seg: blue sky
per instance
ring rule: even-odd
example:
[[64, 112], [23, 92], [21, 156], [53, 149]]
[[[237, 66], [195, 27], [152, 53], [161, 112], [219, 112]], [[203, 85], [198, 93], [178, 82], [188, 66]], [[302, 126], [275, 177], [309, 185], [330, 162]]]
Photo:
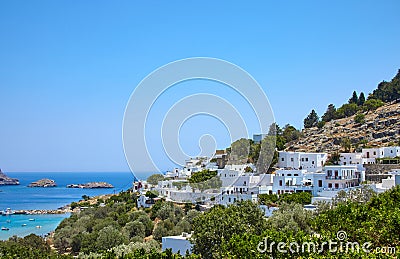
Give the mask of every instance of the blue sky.
[[[279, 1], [233, 2], [227, 1], [128, 1], [1, 1], [0, 6], [0, 122], [0, 167], [5, 171], [129, 171], [124, 155], [121, 138], [122, 120], [126, 103], [135, 87], [148, 74], [160, 66], [178, 59], [201, 56], [220, 58], [235, 63], [250, 73], [261, 84], [269, 99], [279, 125], [290, 123], [300, 128], [305, 117], [314, 107], [321, 116], [330, 102], [338, 106], [349, 98], [353, 90], [371, 92], [381, 80], [390, 80], [400, 67], [399, 35], [400, 1]], [[181, 129], [187, 132], [181, 136], [187, 153], [197, 153], [197, 136], [205, 130], [195, 118]], [[224, 136], [226, 129], [214, 121], [209, 121], [216, 134], [224, 139], [217, 143], [222, 147], [229, 142]], [[172, 165], [159, 154], [155, 158], [165, 170]], [[245, 104], [238, 103], [238, 109], [246, 109]], [[169, 101], [161, 101], [158, 107], [163, 107]]]

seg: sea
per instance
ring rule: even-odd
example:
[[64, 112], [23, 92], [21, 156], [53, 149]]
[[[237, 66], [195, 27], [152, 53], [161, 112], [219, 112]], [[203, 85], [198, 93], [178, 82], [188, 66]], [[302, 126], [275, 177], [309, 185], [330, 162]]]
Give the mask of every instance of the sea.
[[[75, 201], [81, 200], [83, 195], [94, 196], [117, 193], [124, 191], [130, 188], [135, 178], [133, 174], [129, 172], [31, 172], [4, 172], [10, 177], [19, 179], [21, 185], [0, 186], [0, 210], [5, 210], [9, 208], [12, 210], [34, 210], [32, 209], [47, 210], [56, 209]], [[57, 215], [20, 215], [0, 216], [0, 227], [8, 228], [9, 230], [0, 230], [0, 240], [5, 240], [14, 235], [22, 237], [32, 233], [43, 236], [54, 230], [63, 219], [70, 216], [69, 214], [59, 214]], [[115, 188], [107, 189], [93, 189], [65, 188], [69, 184], [87, 183], [88, 182], [107, 182], [113, 185]], [[37, 188], [26, 187], [32, 182], [43, 178], [47, 178], [55, 180], [57, 187], [42, 188], [36, 187]]]

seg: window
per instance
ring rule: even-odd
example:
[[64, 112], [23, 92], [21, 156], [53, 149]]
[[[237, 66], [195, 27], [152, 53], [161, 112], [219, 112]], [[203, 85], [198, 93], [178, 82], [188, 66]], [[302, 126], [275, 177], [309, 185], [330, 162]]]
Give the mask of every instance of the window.
[[338, 189], [339, 188], [339, 184], [337, 183], [335, 183], [335, 188]]
[[298, 176], [298, 174], [294, 174], [294, 176]]
[[314, 162], [316, 161], [312, 161], [312, 164], [316, 163]]
[[374, 151], [374, 155], [376, 155], [376, 151]]
[[308, 162], [308, 158], [306, 158], [307, 163]]
[[282, 180], [279, 181], [279, 186], [282, 186], [283, 184]]
[[293, 176], [291, 174], [287, 174], [287, 176]]
[[244, 186], [246, 186], [246, 181], [244, 181]]
[[332, 183], [329, 183], [328, 186], [328, 188], [332, 188]]
[[291, 158], [291, 162], [294, 162], [294, 158]]
[[231, 198], [229, 196], [229, 202], [231, 202]]
[[281, 158], [282, 163], [284, 160], [284, 158]]
[[318, 180], [318, 187], [322, 187], [322, 180]]
[[301, 161], [304, 162], [304, 158], [302, 158]]

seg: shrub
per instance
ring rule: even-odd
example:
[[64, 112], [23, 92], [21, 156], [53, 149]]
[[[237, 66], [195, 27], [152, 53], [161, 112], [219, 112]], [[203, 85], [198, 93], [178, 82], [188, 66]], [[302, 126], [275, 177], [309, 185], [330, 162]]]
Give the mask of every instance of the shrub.
[[361, 113], [362, 114], [357, 114], [354, 119], [355, 122], [359, 124], [364, 124], [365, 122], [365, 115]]

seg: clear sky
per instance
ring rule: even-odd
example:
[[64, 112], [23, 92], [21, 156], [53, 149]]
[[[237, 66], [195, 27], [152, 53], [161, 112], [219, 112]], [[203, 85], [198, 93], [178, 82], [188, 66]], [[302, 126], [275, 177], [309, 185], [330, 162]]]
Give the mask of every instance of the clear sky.
[[[0, 1], [0, 167], [5, 171], [128, 171], [121, 142], [122, 119], [130, 94], [145, 76], [160, 66], [178, 59], [201, 56], [219, 58], [235, 63], [250, 73], [261, 84], [269, 99], [279, 125], [288, 123], [301, 127], [305, 116], [314, 108], [321, 116], [330, 102], [338, 106], [347, 101], [353, 90], [371, 92], [381, 80], [390, 80], [400, 67], [399, 1], [149, 1], [5, 1]], [[215, 134], [223, 137], [227, 130], [210, 118], [204, 118], [202, 122], [195, 118], [183, 126], [182, 143], [189, 153], [196, 153], [189, 140], [200, 133], [199, 126], [206, 119], [213, 129], [220, 127]], [[155, 106], [161, 113], [169, 101], [164, 101]], [[171, 164], [156, 155], [166, 170]], [[179, 87], [169, 95], [173, 96], [184, 91]], [[228, 144], [228, 139], [223, 139], [218, 145]], [[195, 82], [193, 89], [204, 87]], [[238, 104], [238, 109], [246, 109], [245, 105]]]

